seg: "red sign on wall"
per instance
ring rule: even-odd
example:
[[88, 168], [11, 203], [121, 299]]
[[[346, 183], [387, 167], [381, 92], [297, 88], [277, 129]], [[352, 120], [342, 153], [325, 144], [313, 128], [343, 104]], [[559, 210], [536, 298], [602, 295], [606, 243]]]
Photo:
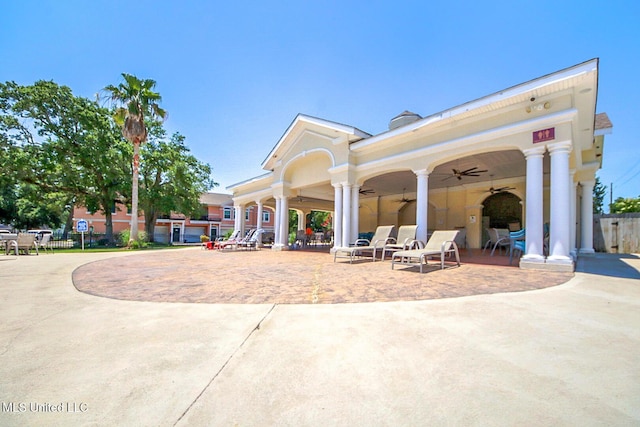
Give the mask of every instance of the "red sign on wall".
[[547, 128], [549, 129], [545, 129], [533, 132], [533, 144], [537, 143], [549, 141], [555, 139], [555, 128]]

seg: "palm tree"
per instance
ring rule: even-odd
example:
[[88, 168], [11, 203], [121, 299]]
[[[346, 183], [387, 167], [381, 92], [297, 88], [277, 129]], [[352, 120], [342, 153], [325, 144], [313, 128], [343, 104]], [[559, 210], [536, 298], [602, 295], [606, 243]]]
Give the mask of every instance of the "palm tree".
[[155, 80], [149, 79], [142, 80], [133, 75], [121, 73], [125, 81], [117, 86], [109, 85], [103, 89], [108, 94], [107, 98], [118, 105], [114, 114], [114, 119], [122, 128], [123, 136], [133, 144], [134, 150], [133, 163], [132, 196], [130, 236], [130, 242], [137, 239], [138, 233], [138, 189], [139, 157], [140, 145], [147, 140], [147, 128], [145, 124], [145, 117], [165, 119], [168, 114], [158, 105], [161, 100], [161, 96], [153, 90], [156, 84]]

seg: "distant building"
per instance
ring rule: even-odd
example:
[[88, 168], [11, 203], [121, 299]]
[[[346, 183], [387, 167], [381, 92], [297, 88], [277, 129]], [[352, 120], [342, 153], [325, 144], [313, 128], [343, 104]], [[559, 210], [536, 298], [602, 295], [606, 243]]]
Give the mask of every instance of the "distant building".
[[[240, 210], [234, 209], [232, 196], [228, 194], [214, 193], [205, 193], [201, 195], [202, 210], [199, 216], [189, 217], [180, 213], [173, 213], [157, 218], [154, 235], [154, 241], [160, 243], [195, 243], [200, 242], [200, 235], [208, 235], [212, 240], [224, 235], [229, 231], [238, 228], [245, 230], [256, 228], [258, 222], [257, 211], [254, 206], [246, 208], [243, 214], [239, 214]], [[78, 220], [82, 219], [87, 220], [94, 234], [104, 234], [106, 230], [106, 223], [105, 216], [99, 213], [91, 213], [85, 207], [76, 206], [73, 214], [74, 228]], [[114, 207], [112, 214], [113, 233], [115, 235], [130, 228], [131, 214], [120, 207]], [[273, 211], [267, 208], [262, 211], [261, 227], [267, 234], [273, 232]], [[144, 214], [139, 217], [139, 229], [144, 231]]]

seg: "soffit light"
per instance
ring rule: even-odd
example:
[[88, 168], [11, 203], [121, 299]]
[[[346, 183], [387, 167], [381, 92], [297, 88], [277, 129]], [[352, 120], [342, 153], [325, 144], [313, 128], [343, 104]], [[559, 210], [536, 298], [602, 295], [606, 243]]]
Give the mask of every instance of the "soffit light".
[[547, 110], [550, 108], [551, 104], [548, 100], [547, 102], [542, 103], [542, 102], [537, 104], [531, 105], [526, 107], [526, 111], [527, 113], [531, 113], [533, 111], [542, 111], [546, 109]]

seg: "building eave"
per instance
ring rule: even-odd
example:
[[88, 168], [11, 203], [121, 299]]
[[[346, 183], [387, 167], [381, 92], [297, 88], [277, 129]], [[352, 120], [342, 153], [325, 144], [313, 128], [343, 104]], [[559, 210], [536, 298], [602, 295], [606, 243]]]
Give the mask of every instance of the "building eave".
[[550, 93], [562, 90], [581, 81], [590, 73], [598, 71], [598, 58], [585, 62], [494, 93], [443, 111], [430, 115], [411, 123], [351, 144], [351, 151], [361, 151], [378, 145], [383, 142], [396, 137], [416, 132], [424, 128], [434, 128], [452, 120], [459, 120], [527, 101], [534, 97], [540, 97]]

